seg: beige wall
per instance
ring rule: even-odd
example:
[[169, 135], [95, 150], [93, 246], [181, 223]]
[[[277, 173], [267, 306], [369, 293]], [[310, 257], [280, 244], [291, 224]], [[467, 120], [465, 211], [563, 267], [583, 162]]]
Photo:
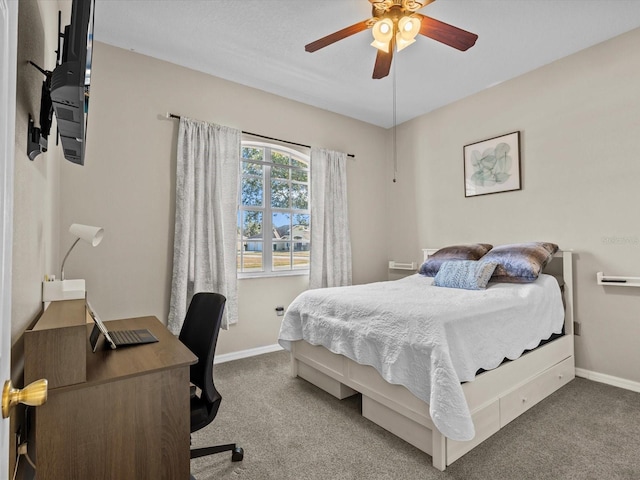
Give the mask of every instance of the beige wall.
[[41, 283], [45, 273], [55, 273], [59, 266], [58, 258], [59, 242], [59, 166], [62, 155], [60, 148], [55, 146], [55, 122], [52, 128], [52, 135], [48, 138], [52, 144], [48, 152], [38, 155], [33, 162], [27, 157], [28, 115], [33, 115], [37, 126], [40, 109], [41, 87], [44, 76], [28, 63], [29, 59], [44, 69], [52, 70], [55, 66], [55, 51], [57, 47], [57, 30], [58, 8], [64, 8], [68, 16], [70, 2], [56, 2], [41, 0], [37, 2], [21, 0], [19, 6], [16, 126], [14, 201], [14, 225], [12, 279], [12, 343], [16, 342], [26, 327], [37, 315], [41, 308]]
[[[636, 48], [640, 43], [640, 28], [629, 33], [586, 50], [404, 124], [398, 130], [399, 156], [399, 182], [390, 189], [392, 214], [389, 219], [389, 231], [394, 233], [392, 256], [419, 260], [419, 249], [428, 246], [435, 247], [453, 243], [482, 241], [496, 244], [534, 240], [554, 241], [564, 248], [576, 250], [576, 319], [582, 323], [582, 335], [576, 338], [577, 367], [640, 382], [640, 289], [596, 286], [596, 272], [640, 277], [640, 225], [638, 221], [640, 167], [638, 141], [640, 127], [640, 59]], [[464, 198], [462, 150], [464, 145], [517, 130], [521, 132], [523, 190], [469, 198]]]
[[[88, 298], [105, 319], [152, 314], [167, 322], [173, 243], [175, 157], [178, 122], [163, 117], [167, 111], [278, 138], [354, 153], [357, 157], [348, 161], [349, 205], [355, 283], [386, 279], [387, 227], [384, 221], [370, 221], [386, 217], [384, 191], [387, 180], [384, 154], [386, 131], [371, 125], [105, 44], [95, 43], [94, 50], [91, 95], [85, 167], [79, 167], [64, 161], [61, 167], [61, 255], [72, 239], [65, 229], [74, 222], [103, 226], [105, 230], [104, 240], [97, 248], [79, 244], [65, 266], [66, 278], [86, 278]], [[309, 284], [306, 277], [241, 280], [239, 288], [239, 324], [221, 333], [217, 354], [276, 344], [280, 321], [273, 311], [278, 304], [286, 305]]]

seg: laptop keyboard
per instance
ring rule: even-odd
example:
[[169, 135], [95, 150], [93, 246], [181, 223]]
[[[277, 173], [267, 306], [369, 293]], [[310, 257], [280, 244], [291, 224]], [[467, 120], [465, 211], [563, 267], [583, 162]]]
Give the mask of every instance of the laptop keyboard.
[[125, 330], [123, 331], [110, 331], [109, 334], [113, 341], [118, 345], [122, 345], [135, 344], [140, 343], [142, 339], [135, 331], [131, 330]]

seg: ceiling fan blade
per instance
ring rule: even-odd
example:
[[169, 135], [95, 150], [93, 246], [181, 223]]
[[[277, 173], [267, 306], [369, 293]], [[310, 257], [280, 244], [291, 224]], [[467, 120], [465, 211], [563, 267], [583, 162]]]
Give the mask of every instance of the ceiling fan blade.
[[372, 78], [375, 79], [380, 79], [385, 77], [389, 74], [391, 66], [393, 55], [393, 45], [391, 45], [389, 49], [389, 53], [383, 52], [385, 51], [378, 50]]
[[472, 33], [424, 15], [416, 14], [421, 20], [421, 27], [419, 33], [430, 38], [462, 51], [465, 51], [474, 45], [478, 37], [478, 35]]
[[328, 35], [313, 42], [306, 45], [304, 49], [308, 52], [314, 52], [338, 41], [360, 32], [368, 28], [369, 20], [365, 20]]

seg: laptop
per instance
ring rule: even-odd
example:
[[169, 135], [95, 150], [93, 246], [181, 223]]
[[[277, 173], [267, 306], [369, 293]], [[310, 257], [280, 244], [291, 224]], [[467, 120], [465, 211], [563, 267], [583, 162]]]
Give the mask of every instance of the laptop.
[[94, 322], [94, 326], [90, 336], [90, 343], [94, 354], [97, 349], [97, 344], [101, 332], [112, 349], [129, 346], [145, 344], [158, 342], [158, 340], [148, 329], [109, 331], [87, 300], [87, 308]]

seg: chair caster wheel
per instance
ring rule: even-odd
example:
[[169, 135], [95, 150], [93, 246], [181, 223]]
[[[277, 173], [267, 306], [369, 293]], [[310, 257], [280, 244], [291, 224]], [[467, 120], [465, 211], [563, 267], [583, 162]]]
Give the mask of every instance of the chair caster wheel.
[[238, 447], [233, 449], [232, 454], [232, 462], [238, 462], [243, 460], [244, 452], [242, 448]]

